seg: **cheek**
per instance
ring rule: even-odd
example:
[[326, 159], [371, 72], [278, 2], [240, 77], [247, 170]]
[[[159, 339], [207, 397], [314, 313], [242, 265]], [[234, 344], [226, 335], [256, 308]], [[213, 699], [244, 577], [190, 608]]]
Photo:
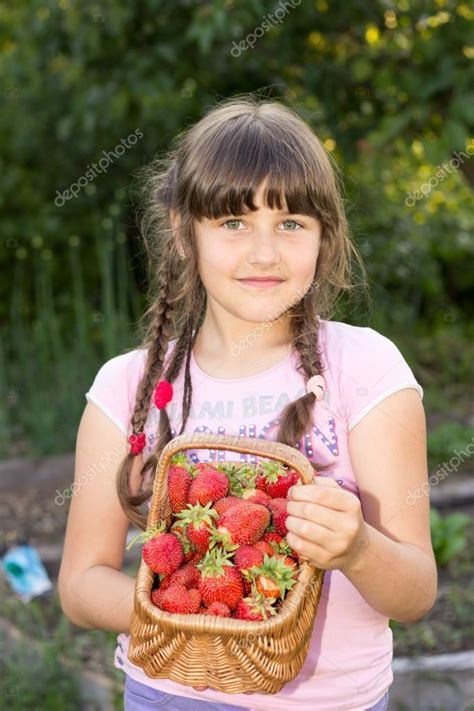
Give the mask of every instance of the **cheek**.
[[199, 252], [198, 268], [203, 282], [206, 288], [210, 291], [214, 291], [219, 288], [219, 283], [226, 279], [231, 279], [237, 272], [237, 268], [233, 255], [220, 244], [209, 240], [207, 243], [203, 243], [200, 247]]

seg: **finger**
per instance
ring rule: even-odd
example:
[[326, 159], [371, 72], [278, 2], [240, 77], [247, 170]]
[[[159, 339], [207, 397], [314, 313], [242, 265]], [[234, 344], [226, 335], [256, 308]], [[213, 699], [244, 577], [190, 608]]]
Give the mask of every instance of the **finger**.
[[[326, 551], [337, 553], [337, 538], [334, 537], [334, 532], [314, 522], [298, 518], [292, 516], [288, 516], [285, 523], [288, 531], [296, 535], [306, 543], [315, 544], [322, 547]], [[307, 554], [300, 549], [296, 548], [297, 553]], [[287, 536], [288, 543], [289, 541]]]
[[310, 561], [321, 561], [328, 558], [328, 553], [326, 549], [316, 543], [307, 540], [289, 531], [286, 536], [289, 545], [296, 550], [298, 554], [306, 558]]
[[340, 512], [334, 510], [314, 502], [291, 500], [286, 504], [286, 509], [289, 516], [295, 517], [317, 523], [331, 531], [339, 531], [342, 525]]
[[339, 511], [346, 511], [350, 508], [354, 495], [340, 487], [336, 483], [336, 488], [330, 485], [321, 485], [316, 483], [301, 486], [291, 487], [287, 495], [288, 500], [308, 501], [320, 504]]

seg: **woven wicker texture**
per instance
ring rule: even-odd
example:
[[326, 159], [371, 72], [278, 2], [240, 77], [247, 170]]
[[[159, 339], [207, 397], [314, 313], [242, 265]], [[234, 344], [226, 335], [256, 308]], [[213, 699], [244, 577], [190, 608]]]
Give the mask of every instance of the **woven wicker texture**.
[[[142, 559], [136, 579], [134, 606], [130, 629], [129, 659], [152, 678], [165, 678], [186, 686], [204, 685], [228, 693], [240, 693], [250, 691], [273, 694], [277, 692], [300, 672], [307, 654], [324, 578], [324, 570], [319, 569], [300, 556], [300, 564], [296, 583], [287, 593], [277, 614], [263, 621], [251, 621], [198, 614], [173, 614], [159, 609], [150, 601], [154, 575]], [[304, 484], [313, 483], [314, 469], [304, 455], [294, 448], [278, 442], [243, 437], [202, 434], [183, 434], [172, 439], [162, 450], [157, 466], [147, 528], [164, 519], [168, 529], [172, 522], [172, 512], [168, 501], [167, 474], [171, 458], [178, 452], [194, 449], [224, 450], [250, 454], [278, 461], [296, 470]]]

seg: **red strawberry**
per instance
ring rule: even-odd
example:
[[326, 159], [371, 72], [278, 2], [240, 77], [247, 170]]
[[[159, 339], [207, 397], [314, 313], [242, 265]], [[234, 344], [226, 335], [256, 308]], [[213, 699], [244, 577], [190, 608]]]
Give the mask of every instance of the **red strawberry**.
[[296, 471], [292, 469], [288, 470], [280, 463], [276, 461], [261, 462], [261, 467], [265, 481], [265, 491], [273, 498], [285, 498], [290, 487], [299, 482], [299, 476]]
[[242, 503], [226, 512], [217, 522], [217, 530], [222, 537], [224, 543], [229, 542], [233, 544], [247, 544], [251, 545], [259, 540], [264, 532], [270, 521], [270, 514], [268, 509], [263, 505], [243, 502]]
[[217, 501], [213, 504], [213, 507], [221, 517], [227, 510], [228, 510], [242, 501], [239, 497], [231, 495], [222, 498]]
[[202, 551], [195, 551], [195, 552], [189, 560], [188, 562], [189, 562], [195, 565], [200, 561], [202, 560], [206, 552]]
[[136, 541], [144, 541], [142, 552], [143, 559], [148, 566], [153, 572], [166, 575], [175, 571], [181, 564], [183, 560], [183, 548], [178, 538], [171, 533], [165, 533], [166, 524], [163, 520], [145, 531], [140, 533], [131, 541], [127, 547], [128, 550]]
[[283, 563], [285, 563], [293, 568], [293, 570], [297, 571], [298, 569], [298, 564], [291, 556], [283, 554], [277, 553], [275, 553], [276, 557], [285, 562]]
[[266, 598], [262, 593], [256, 593], [242, 599], [236, 609], [234, 616], [235, 618], [254, 621], [267, 619], [271, 616], [276, 614], [276, 610], [271, 603], [275, 602], [275, 598]]
[[266, 554], [270, 556], [271, 556], [275, 554], [275, 550], [270, 543], [264, 540], [259, 540], [261, 541], [257, 541], [254, 545], [254, 549], [255, 548], [262, 552], [262, 554]]
[[283, 541], [284, 539], [281, 535], [275, 532], [267, 532], [263, 534], [262, 539], [272, 544], [275, 543], [279, 543]]
[[172, 577], [175, 573], [171, 573], [162, 577], [159, 583], [159, 589], [163, 591], [164, 590], [168, 587], [169, 587], [172, 582]]
[[218, 518], [218, 514], [212, 507], [212, 503], [208, 502], [205, 506], [198, 504], [194, 505], [188, 504], [186, 508], [179, 512], [176, 516], [186, 527], [186, 536], [195, 549], [200, 552], [206, 552], [209, 546], [209, 538], [210, 534], [214, 529], [213, 524], [214, 520]]
[[262, 551], [257, 549], [258, 542], [255, 546], [246, 545], [242, 545], [234, 552], [234, 563], [239, 570], [247, 569], [254, 565], [258, 565], [263, 562], [264, 554]]
[[182, 452], [175, 455], [171, 460], [167, 478], [168, 488], [168, 495], [172, 511], [176, 513], [182, 510], [188, 502], [188, 494], [193, 478], [190, 472], [190, 465], [185, 454]]
[[236, 566], [228, 559], [230, 553], [224, 553], [218, 548], [208, 552], [202, 561], [197, 564], [202, 576], [199, 584], [199, 588], [204, 604], [209, 607], [212, 602], [217, 601], [226, 603], [232, 611], [235, 609], [243, 595], [243, 588], [242, 575]]
[[256, 478], [256, 482], [255, 484], [256, 488], [265, 492], [266, 492], [266, 479], [264, 475], [263, 474], [259, 474]]
[[271, 498], [267, 493], [257, 488], [248, 489], [242, 493], [242, 498], [252, 503], [257, 503], [263, 505], [267, 505]]
[[244, 594], [246, 597], [252, 593], [252, 585], [250, 580], [247, 580], [244, 576], [243, 580], [243, 584]]
[[173, 573], [170, 576], [170, 580], [168, 584], [182, 584], [188, 589], [193, 588], [197, 588], [201, 577], [200, 572], [193, 563], [186, 563]]
[[228, 493], [229, 487], [229, 481], [225, 473], [216, 469], [205, 463], [198, 463], [207, 467], [199, 467], [199, 472], [192, 481], [188, 495], [188, 502], [194, 505], [197, 504], [205, 505], [208, 503], [212, 503], [223, 497]]
[[283, 498], [275, 498], [269, 503], [269, 507], [272, 512], [272, 523], [277, 533], [278, 533], [282, 536], [286, 536], [287, 531], [286, 524], [287, 512], [286, 507], [287, 503], [287, 499]]
[[187, 526], [178, 519], [178, 520], [174, 522], [169, 531], [174, 534], [179, 540], [182, 546], [183, 550], [183, 562], [188, 562], [192, 560], [196, 552], [194, 547], [188, 538], [186, 534], [186, 530]]
[[242, 462], [234, 462], [225, 466], [225, 470], [229, 480], [230, 486], [230, 494], [242, 497], [247, 490], [253, 490], [255, 486], [256, 470], [255, 465], [249, 464]]
[[160, 600], [161, 604], [161, 609], [172, 613], [193, 614], [199, 611], [201, 603], [201, 595], [197, 589], [192, 589], [188, 590], [184, 585], [174, 584], [165, 590]]
[[287, 589], [288, 591], [296, 582], [296, 572], [293, 567], [287, 564], [276, 556], [265, 556], [264, 561], [260, 566], [254, 566], [243, 573], [244, 577], [255, 582], [256, 590], [261, 593], [266, 597], [283, 598]]
[[232, 613], [228, 605], [221, 602], [216, 601], [211, 603], [207, 610], [205, 607], [205, 614], [218, 616], [223, 617], [232, 617]]
[[163, 596], [166, 589], [160, 586], [160, 588], [152, 590], [151, 593], [151, 600], [155, 606], [159, 607], [161, 610], [162, 600]]

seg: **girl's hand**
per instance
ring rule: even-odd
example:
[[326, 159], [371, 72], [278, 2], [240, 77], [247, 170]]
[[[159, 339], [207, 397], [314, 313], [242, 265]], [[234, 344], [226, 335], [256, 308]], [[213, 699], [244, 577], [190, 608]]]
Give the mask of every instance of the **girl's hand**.
[[288, 492], [288, 497], [286, 526], [289, 532], [286, 537], [289, 544], [299, 554], [305, 557], [320, 569], [343, 569], [353, 563], [361, 555], [366, 538], [367, 525], [363, 517], [359, 499], [355, 495], [339, 486], [332, 478], [317, 475], [314, 483], [294, 485]]

